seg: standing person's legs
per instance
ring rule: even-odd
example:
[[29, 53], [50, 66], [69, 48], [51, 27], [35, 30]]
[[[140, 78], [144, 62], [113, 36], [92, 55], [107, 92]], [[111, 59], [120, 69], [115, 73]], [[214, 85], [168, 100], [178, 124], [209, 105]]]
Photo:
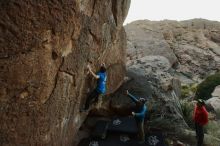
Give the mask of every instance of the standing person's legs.
[[200, 126], [199, 124], [199, 130], [198, 128], [199, 133], [198, 146], [202, 146], [203, 144], [204, 134], [203, 130], [203, 126]]
[[139, 121], [141, 120], [137, 120], [138, 131], [139, 141], [143, 143], [145, 141], [145, 137], [144, 126], [144, 120]]
[[198, 125], [195, 121], [195, 126], [196, 138], [198, 142]]
[[97, 91], [96, 90], [96, 94], [95, 97], [94, 102], [98, 102], [100, 97], [101, 97], [102, 94]]
[[88, 97], [86, 101], [85, 108], [85, 110], [88, 110], [90, 105], [91, 101], [95, 99], [96, 101], [97, 99], [99, 95], [99, 94], [96, 90], [96, 89], [92, 91]]
[[195, 123], [196, 130], [197, 140], [197, 146], [202, 146], [203, 144], [204, 134], [203, 130], [203, 126], [199, 125], [200, 124]]
[[96, 108], [99, 108], [97, 109], [101, 108], [103, 101], [103, 94], [100, 93], [97, 97], [95, 101], [96, 103]]

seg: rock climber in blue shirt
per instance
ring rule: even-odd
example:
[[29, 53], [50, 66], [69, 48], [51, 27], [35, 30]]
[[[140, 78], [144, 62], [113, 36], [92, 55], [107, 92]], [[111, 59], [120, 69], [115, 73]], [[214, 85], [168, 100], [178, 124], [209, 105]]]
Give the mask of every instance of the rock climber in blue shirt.
[[89, 72], [96, 80], [97, 78], [97, 85], [95, 89], [91, 92], [86, 101], [85, 107], [80, 111], [87, 111], [89, 109], [90, 103], [94, 100], [96, 102], [97, 102], [100, 95], [105, 94], [106, 90], [106, 82], [107, 78], [105, 65], [103, 64], [102, 63], [99, 71], [96, 75], [91, 69], [91, 67], [89, 64], [88, 67]]
[[147, 111], [147, 107], [145, 103], [146, 103], [146, 99], [142, 98], [139, 98], [139, 99], [134, 96], [128, 92], [128, 91], [127, 89], [126, 93], [131, 99], [134, 103], [135, 102], [137, 109], [138, 109], [137, 112], [132, 112], [132, 114], [135, 118], [137, 123], [139, 136], [140, 142], [140, 143], [144, 143], [145, 141], [144, 123], [145, 115]]

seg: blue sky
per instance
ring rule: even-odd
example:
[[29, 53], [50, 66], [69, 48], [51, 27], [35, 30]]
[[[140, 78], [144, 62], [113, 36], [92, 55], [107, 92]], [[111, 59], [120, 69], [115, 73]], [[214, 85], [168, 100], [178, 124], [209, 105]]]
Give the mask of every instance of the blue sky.
[[131, 4], [128, 15], [126, 19], [124, 24], [126, 24], [135, 20], [145, 19], [152, 20], [162, 20], [166, 19], [177, 20], [184, 20], [196, 18], [201, 18], [220, 21], [220, 0], [131, 0]]

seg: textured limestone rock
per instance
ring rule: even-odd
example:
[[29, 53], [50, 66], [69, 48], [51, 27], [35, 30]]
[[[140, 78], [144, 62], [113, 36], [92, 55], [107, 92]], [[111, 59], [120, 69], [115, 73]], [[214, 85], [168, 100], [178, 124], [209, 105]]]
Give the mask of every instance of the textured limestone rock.
[[219, 112], [220, 110], [220, 98], [218, 97], [213, 97], [211, 98], [206, 101], [206, 104], [211, 106], [214, 110], [214, 111]]
[[95, 84], [86, 74], [86, 67], [88, 60], [93, 62], [93, 69], [97, 70], [101, 62], [105, 62], [108, 68], [109, 77], [108, 88], [108, 93], [115, 91], [120, 85], [124, 75], [125, 67], [125, 59], [126, 37], [122, 24], [127, 14], [130, 2], [130, 0], [111, 0], [107, 1], [95, 0], [51, 0], [43, 1], [29, 0], [21, 1], [11, 0], [9, 1], [0, 1], [0, 78], [0, 145], [4, 146], [15, 145], [29, 146], [32, 145], [52, 146], [73, 145], [73, 141], [77, 131], [85, 117], [79, 113], [79, 108], [83, 104], [87, 94]]
[[220, 85], [216, 86], [216, 87], [212, 94], [213, 97], [219, 97], [220, 99]]
[[154, 21], [142, 20], [133, 22], [125, 26], [127, 34], [128, 46], [128, 52], [127, 59], [129, 64], [135, 64], [136, 60], [146, 56], [153, 56], [157, 55], [166, 57], [170, 62], [172, 66], [175, 70], [175, 76], [181, 79], [185, 83], [191, 83], [199, 81], [208, 75], [217, 71], [220, 67], [220, 57], [219, 53], [220, 49], [220, 45], [219, 41], [220, 23], [218, 22], [211, 21], [199, 19], [192, 19], [194, 20], [182, 21], [180, 22], [167, 20], [158, 22]]
[[218, 113], [220, 112], [220, 85], [218, 86], [216, 86], [216, 87], [212, 94], [212, 98], [208, 99], [206, 102], [206, 104], [210, 105], [214, 110], [217, 114]]
[[159, 81], [160, 83], [164, 83], [170, 80], [172, 77], [169, 72], [169, 70], [171, 67], [171, 65], [168, 59], [162, 56], [145, 56], [140, 59], [136, 60], [137, 61], [133, 64], [127, 65], [129, 69], [135, 71], [139, 73], [139, 75], [146, 76], [157, 79], [161, 79]]
[[[177, 60], [176, 56], [172, 53], [171, 54], [172, 50], [169, 45], [164, 38], [162, 33], [161, 32], [157, 32], [158, 27], [149, 21], [135, 21], [137, 22], [133, 22], [125, 26], [126, 31], [128, 38], [127, 36], [128, 42], [128, 57], [130, 58], [129, 60], [139, 59], [140, 58], [146, 56], [155, 55], [159, 56], [163, 56], [166, 57], [170, 62], [172, 66], [173, 63], [174, 65]], [[149, 22], [149, 26], [148, 24]]]

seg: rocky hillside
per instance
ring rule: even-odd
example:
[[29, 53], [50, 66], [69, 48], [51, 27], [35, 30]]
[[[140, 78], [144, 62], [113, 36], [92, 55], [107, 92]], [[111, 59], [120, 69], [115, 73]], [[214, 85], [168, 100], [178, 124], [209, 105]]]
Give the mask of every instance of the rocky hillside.
[[37, 145], [46, 146], [68, 146], [73, 145], [73, 141], [77, 131], [86, 116], [79, 113], [79, 109], [84, 102], [88, 93], [95, 85], [87, 76], [86, 66], [89, 61], [93, 62], [92, 68], [97, 71], [100, 63], [104, 62], [107, 66], [109, 82], [108, 83], [108, 93], [115, 91], [120, 85], [123, 79], [125, 72], [125, 60], [126, 38], [124, 29], [122, 25], [129, 8], [130, 0], [111, 0], [107, 1], [89, 0], [56, 0], [38, 1], [34, 0], [22, 1], [11, 0], [7, 1], [0, 1], [0, 61], [0, 146], [10, 145], [23, 146]]
[[[133, 85], [130, 90], [136, 90], [136, 95], [144, 96], [150, 98], [148, 101], [149, 114], [151, 115], [147, 126], [151, 127], [160, 128], [166, 133], [172, 137], [172, 134], [178, 137], [178, 138], [191, 145], [195, 145], [195, 133], [192, 132], [190, 128], [187, 120], [192, 118], [192, 114], [187, 114], [188, 119], [185, 118], [186, 110], [185, 112], [180, 99], [181, 95], [181, 84], [183, 84], [191, 86], [192, 83], [199, 83], [206, 77], [219, 71], [220, 67], [220, 23], [201, 19], [193, 19], [195, 20], [181, 21], [182, 22], [168, 20], [162, 21], [157, 21], [139, 20], [126, 25], [125, 28], [127, 35], [127, 41], [128, 45], [127, 52], [127, 66], [128, 74], [132, 73], [133, 80], [131, 81]], [[216, 145], [220, 142], [219, 137], [216, 137], [211, 134], [205, 136], [205, 144]], [[192, 113], [193, 109], [193, 104], [189, 102], [186, 103], [191, 107], [186, 109]], [[211, 128], [213, 124], [209, 124], [208, 134]], [[128, 88], [129, 84], [125, 87]], [[149, 91], [151, 92], [149, 96]]]
[[[198, 82], [202, 79], [208, 75], [213, 73], [220, 69], [220, 23], [201, 19], [193, 19], [195, 20], [181, 21], [182, 22], [165, 20], [166, 21], [154, 21], [142, 20], [133, 22], [125, 26], [127, 35], [128, 47], [128, 53], [127, 58], [128, 62], [128, 66], [137, 64], [138, 61], [143, 60], [143, 58], [147, 58], [148, 60], [152, 60], [152, 57], [157, 58], [156, 60], [160, 60], [165, 63], [164, 57], [170, 62], [164, 66], [168, 67], [169, 73], [175, 73], [176, 77], [180, 78], [183, 83], [189, 83]], [[154, 67], [145, 66], [145, 69], [154, 71]]]

